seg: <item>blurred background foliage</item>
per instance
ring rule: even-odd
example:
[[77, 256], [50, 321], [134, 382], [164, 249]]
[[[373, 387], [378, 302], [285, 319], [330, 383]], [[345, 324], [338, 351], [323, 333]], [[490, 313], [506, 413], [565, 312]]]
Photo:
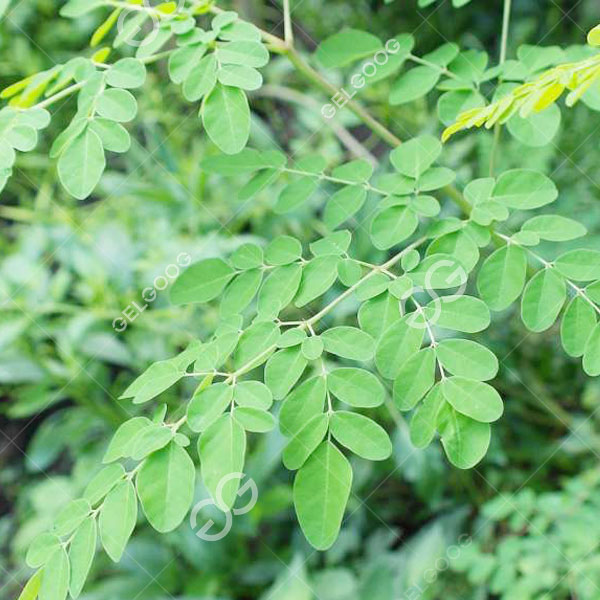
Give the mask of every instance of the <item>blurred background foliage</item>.
[[[84, 600], [156, 599], [383, 600], [399, 599], [596, 599], [600, 597], [599, 528], [600, 488], [600, 384], [583, 376], [580, 366], [560, 349], [556, 330], [532, 336], [512, 313], [498, 315], [486, 341], [502, 361], [496, 385], [506, 400], [506, 413], [495, 429], [492, 449], [482, 464], [467, 473], [449, 467], [437, 445], [418, 452], [411, 446], [404, 417], [393, 413], [394, 455], [380, 465], [356, 459], [354, 492], [339, 540], [327, 553], [315, 553], [299, 534], [291, 505], [290, 474], [280, 466], [281, 435], [274, 431], [251, 448], [247, 472], [259, 486], [259, 503], [249, 514], [235, 518], [232, 532], [220, 542], [202, 542], [186, 522], [174, 533], [160, 537], [146, 525], [138, 529], [121, 564], [114, 565], [103, 556], [94, 569]], [[117, 399], [126, 385], [150, 362], [169, 357], [213, 329], [218, 317], [206, 309], [172, 309], [165, 290], [121, 333], [111, 325], [132, 302], [144, 307], [143, 291], [183, 252], [196, 259], [225, 252], [250, 239], [263, 240], [288, 231], [308, 241], [320, 231], [314, 205], [282, 219], [271, 212], [275, 194], [269, 190], [248, 203], [237, 200], [238, 181], [203, 174], [198, 163], [216, 150], [201, 132], [200, 120], [159, 68], [153, 71], [141, 95], [133, 151], [113, 159], [97, 193], [83, 204], [68, 197], [57, 183], [55, 167], [47, 157], [47, 143], [67, 124], [68, 102], [55, 112], [50, 133], [35, 151], [21, 156], [0, 204], [0, 597], [15, 599], [28, 574], [22, 557], [31, 538], [48, 527], [60, 508], [79, 493], [97, 469], [110, 433], [138, 408]], [[367, 29], [385, 40], [401, 32], [414, 32], [421, 53], [449, 40], [488, 52], [493, 62], [498, 55], [502, 2], [475, 0], [458, 10], [447, 0], [419, 9], [416, 0], [296, 0], [292, 5], [298, 45], [311, 52], [319, 41], [345, 26]], [[591, 231], [587, 243], [600, 248], [600, 163], [598, 159], [598, 115], [582, 105], [564, 113], [560, 131], [549, 146], [529, 149], [503, 131], [496, 168], [532, 166], [552, 175], [561, 192], [553, 211], [578, 217]], [[297, 157], [316, 152], [335, 165], [348, 151], [318, 112], [325, 99], [278, 57], [264, 72], [268, 86], [252, 98], [255, 111], [251, 144], [259, 148], [278, 146]], [[0, 82], [3, 86], [82, 51], [99, 18], [93, 12], [74, 23], [58, 17], [59, 2], [52, 0], [16, 0], [0, 24]], [[584, 43], [584, 32], [600, 21], [597, 0], [514, 0], [508, 57], [523, 43], [566, 46]], [[363, 89], [360, 100], [401, 139], [422, 132], [440, 133], [434, 96], [395, 108], [387, 104], [389, 82]], [[445, 160], [464, 179], [487, 175], [492, 134], [481, 131], [457, 137], [446, 147]], [[250, 21], [281, 34], [281, 10], [276, 1], [240, 0], [228, 4]], [[336, 119], [376, 158], [384, 157], [388, 149], [345, 110]], [[160, 398], [175, 406], [193, 390], [184, 384]], [[337, 73], [325, 73], [335, 83], [342, 84]]]

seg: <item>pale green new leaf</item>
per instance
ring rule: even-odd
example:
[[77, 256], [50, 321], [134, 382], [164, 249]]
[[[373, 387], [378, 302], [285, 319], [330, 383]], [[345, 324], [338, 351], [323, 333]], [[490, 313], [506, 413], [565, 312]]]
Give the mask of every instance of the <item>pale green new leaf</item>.
[[103, 468], [90, 482], [86, 487], [82, 496], [93, 506], [108, 494], [113, 487], [124, 477], [125, 473], [123, 466], [119, 463], [113, 463]]
[[244, 428], [247, 431], [258, 433], [265, 433], [271, 431], [275, 426], [275, 420], [272, 414], [262, 409], [251, 407], [237, 407], [234, 412], [234, 417]]
[[570, 251], [558, 257], [554, 263], [555, 267], [558, 272], [566, 277], [579, 281], [590, 281], [600, 279], [600, 251], [589, 249], [579, 249]]
[[437, 429], [438, 415], [441, 409], [445, 405], [445, 401], [440, 384], [436, 384], [428, 393], [422, 403], [419, 404], [412, 417], [410, 424], [410, 439], [414, 446], [418, 448], [425, 448], [431, 443]]
[[536, 233], [542, 239], [555, 242], [567, 241], [584, 236], [587, 232], [586, 228], [578, 222], [572, 219], [556, 215], [540, 215], [530, 219], [524, 223], [521, 230]]
[[324, 294], [335, 282], [337, 278], [337, 266], [340, 259], [335, 256], [320, 256], [311, 260], [304, 266], [300, 286], [294, 302], [296, 307], [300, 308]]

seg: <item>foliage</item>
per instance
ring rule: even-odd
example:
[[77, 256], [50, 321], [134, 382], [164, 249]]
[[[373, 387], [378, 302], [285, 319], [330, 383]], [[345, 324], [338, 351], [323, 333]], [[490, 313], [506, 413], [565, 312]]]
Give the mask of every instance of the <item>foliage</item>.
[[[523, 326], [530, 332], [559, 334], [566, 357], [581, 359], [577, 377], [600, 375], [600, 255], [582, 224], [563, 213], [559, 196], [570, 191], [563, 180], [557, 187], [543, 158], [509, 162], [498, 158], [499, 128], [490, 149], [492, 167], [463, 168], [460, 145], [442, 147], [437, 123], [415, 128], [418, 134], [403, 142], [351, 97], [345, 103], [352, 113], [393, 149], [383, 161], [381, 147], [359, 142], [344, 128], [340, 137], [361, 159], [315, 149], [276, 148], [256, 124], [264, 118], [261, 69], [277, 82], [285, 59], [334, 102], [337, 89], [316, 69], [327, 68], [341, 87], [361, 71], [369, 81], [364, 95], [388, 107], [413, 107], [433, 95], [440, 124], [463, 123], [465, 108], [497, 113], [498, 102], [486, 105], [485, 91], [508, 92], [512, 111], [505, 120], [514, 143], [542, 151], [559, 133], [561, 109], [527, 102], [568, 72], [570, 88], [582, 90], [571, 75], [585, 66], [590, 87], [582, 99], [593, 109], [595, 55], [582, 46], [568, 48], [520, 46], [516, 58], [490, 67], [485, 51], [448, 42], [416, 55], [413, 34], [399, 33], [390, 44], [357, 26], [343, 29], [321, 42], [308, 59], [293, 45], [286, 2], [284, 40], [208, 2], [146, 4], [71, 0], [60, 11], [76, 23], [92, 18], [92, 57], [77, 56], [7, 87], [1, 95], [10, 101], [0, 117], [5, 193], [18, 183], [20, 154], [34, 151], [40, 130], [57, 128], [46, 108], [73, 95], [77, 110], [47, 152], [67, 193], [78, 199], [121, 193], [138, 148], [129, 131], [150, 131], [141, 108], [159, 113], [171, 92], [176, 123], [187, 102], [197, 102], [206, 136], [185, 164], [186, 147], [175, 154], [179, 178], [197, 181], [209, 223], [188, 222], [190, 206], [154, 206], [137, 226], [136, 243], [146, 236], [174, 240], [153, 263], [167, 262], [195, 237], [194, 262], [182, 270], [157, 308], [147, 312], [149, 332], [127, 331], [122, 339], [110, 324], [128, 294], [112, 296], [105, 288], [120, 287], [118, 274], [99, 282], [95, 256], [85, 267], [62, 256], [42, 273], [51, 298], [47, 357], [42, 366], [21, 354], [17, 398], [11, 405], [12, 416], [31, 416], [61, 401], [70, 373], [57, 374], [57, 361], [79, 369], [72, 355], [87, 354], [96, 375], [120, 399], [88, 398], [85, 385], [68, 396], [81, 406], [58, 409], [42, 422], [27, 451], [37, 472], [55, 463], [66, 447], [76, 464], [64, 495], [22, 534], [20, 551], [30, 542], [25, 561], [33, 573], [21, 598], [110, 597], [112, 581], [101, 587], [94, 573], [126, 568], [130, 551], [141, 560], [155, 542], [144, 522], [167, 537], [156, 587], [150, 593], [256, 595], [274, 579], [274, 574], [237, 581], [236, 572], [212, 566], [223, 580], [215, 584], [208, 575], [182, 589], [180, 565], [171, 566], [176, 551], [197, 568], [193, 533], [181, 527], [201, 489], [225, 515], [234, 507], [241, 483], [228, 474], [262, 472], [259, 514], [244, 521], [250, 536], [261, 536], [260, 523], [276, 523], [292, 505], [305, 538], [330, 563], [307, 562], [313, 552], [300, 538], [284, 558], [290, 567], [263, 597], [311, 597], [313, 584], [326, 599], [333, 588], [355, 597], [411, 593], [428, 565], [422, 554], [437, 558], [458, 536], [466, 517], [459, 504], [473, 501], [437, 475], [472, 482], [468, 473], [489, 454], [492, 478], [515, 458], [499, 446], [508, 434], [504, 410], [511, 426], [530, 427], [497, 371], [519, 339], [508, 338], [500, 354], [494, 325], [519, 303]], [[369, 478], [387, 480], [392, 462], [403, 469], [406, 502], [422, 502], [436, 518], [398, 551], [393, 536], [370, 531], [362, 562], [353, 558], [368, 530], [362, 497], [370, 496]], [[494, 568], [504, 573], [503, 556], [491, 560], [484, 539], [461, 556], [472, 587], [488, 581]], [[132, 184], [130, 196], [171, 202], [174, 194], [162, 172]], [[233, 221], [232, 230], [208, 250], [196, 238]], [[24, 326], [16, 305], [6, 346], [21, 333], [38, 341]], [[136, 577], [113, 593], [136, 596], [151, 584]], [[519, 585], [527, 598], [526, 567], [511, 570], [509, 594]], [[152, 29], [133, 56], [127, 45], [140, 25]], [[389, 59], [370, 77], [364, 66], [386, 51]], [[240, 551], [230, 539], [214, 555], [220, 558]], [[136, 27], [122, 29], [119, 19], [131, 9]], [[38, 244], [36, 257], [58, 250], [50, 241]], [[147, 280], [130, 265], [129, 276], [143, 287]], [[548, 589], [570, 570], [561, 563]], [[438, 516], [454, 493], [453, 514]], [[166, 90], [161, 75], [180, 87], [180, 93]], [[53, 221], [41, 228], [50, 238], [58, 228]], [[420, 594], [434, 598], [440, 591], [433, 584]], [[491, 593], [504, 593], [503, 584], [489, 583]], [[86, 210], [64, 201], [71, 215]], [[12, 275], [13, 293], [22, 292], [18, 277]], [[495, 504], [486, 504], [481, 516], [489, 518]], [[26, 301], [39, 312], [39, 295]], [[546, 108], [537, 116], [520, 107]], [[562, 66], [563, 58], [590, 56]], [[522, 368], [526, 386], [536, 383]], [[169, 128], [169, 107], [160, 122]], [[275, 468], [273, 457], [293, 474]], [[283, 56], [269, 65], [269, 52]]]

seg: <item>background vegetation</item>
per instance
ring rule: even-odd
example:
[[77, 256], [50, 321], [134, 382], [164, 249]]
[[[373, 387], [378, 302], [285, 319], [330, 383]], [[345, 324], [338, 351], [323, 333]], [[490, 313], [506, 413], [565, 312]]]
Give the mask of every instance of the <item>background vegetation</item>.
[[[380, 464], [356, 459], [353, 493], [339, 540], [325, 553], [314, 552], [301, 535], [292, 508], [290, 474], [279, 464], [283, 440], [276, 429], [251, 447], [246, 471], [259, 485], [259, 502], [249, 514], [236, 518], [232, 531], [222, 542], [202, 542], [186, 521], [173, 533], [158, 536], [145, 522], [136, 532], [120, 564], [99, 557], [82, 599], [161, 599], [385, 600], [400, 598], [594, 599], [600, 597], [600, 530], [597, 517], [600, 500], [600, 383], [583, 375], [580, 361], [568, 358], [558, 344], [557, 329], [533, 336], [511, 312], [498, 314], [485, 336], [502, 364], [494, 385], [505, 397], [506, 415], [496, 424], [491, 448], [483, 462], [468, 472], [450, 467], [439, 445], [415, 451], [404, 415], [393, 413], [393, 456]], [[34, 151], [21, 156], [1, 198], [0, 277], [0, 597], [15, 599], [31, 571], [23, 563], [30, 540], [49, 527], [60, 508], [79, 494], [95, 470], [116, 427], [136, 409], [118, 396], [149, 363], [173, 356], [191, 340], [211, 332], [219, 319], [214, 309], [170, 306], [167, 292], [158, 292], [156, 300], [123, 332], [116, 332], [111, 323], [132, 301], [143, 304], [142, 293], [183, 252], [195, 260], [228, 252], [244, 241], [264, 241], [286, 232], [308, 240], [321, 230], [311, 206], [284, 217], [272, 213], [273, 191], [262, 192], [250, 203], [236, 199], [240, 181], [204, 173], [199, 163], [216, 152], [191, 107], [174, 86], [167, 86], [163, 67], [148, 74], [132, 136], [132, 151], [112, 158], [97, 190], [84, 203], [69, 197], [58, 183], [54, 162], [47, 158], [49, 141], [67, 125], [68, 104], [56, 110], [49, 134]], [[312, 52], [319, 41], [346, 26], [369, 30], [384, 40], [402, 32], [414, 32], [423, 53], [450, 39], [467, 48], [484, 49], [495, 60], [499, 52], [502, 3], [474, 0], [458, 10], [445, 0], [420, 8], [415, 1], [298, 0], [292, 4], [297, 46]], [[333, 165], [352, 155], [343, 142], [352, 133], [352, 148], [380, 159], [389, 149], [348, 111], [340, 111], [336, 121], [347, 133], [328, 126], [319, 111], [326, 99], [283, 59], [274, 59], [263, 72], [268, 86], [253, 94], [252, 146], [265, 149], [277, 145], [297, 157], [317, 152]], [[559, 133], [550, 145], [531, 149], [503, 131], [496, 159], [497, 170], [528, 166], [551, 174], [560, 191], [554, 212], [580, 219], [590, 231], [585, 244], [600, 250], [600, 170], [598, 158], [599, 115], [583, 105], [564, 113]], [[94, 13], [73, 22], [58, 17], [58, 3], [51, 0], [15, 0], [0, 24], [0, 80], [1, 86], [68, 59], [85, 47], [99, 20]], [[584, 43], [585, 33], [600, 21], [597, 1], [514, 0], [507, 55], [514, 58], [520, 44], [571, 46]], [[363, 90], [360, 100], [400, 138], [440, 131], [434, 97], [399, 106], [389, 106], [387, 83]], [[457, 138], [445, 150], [444, 160], [465, 180], [488, 175], [492, 135], [484, 131]], [[281, 6], [276, 2], [239, 0], [230, 6], [262, 28], [282, 35]], [[191, 382], [168, 391], [165, 400], [174, 407], [193, 393]]]

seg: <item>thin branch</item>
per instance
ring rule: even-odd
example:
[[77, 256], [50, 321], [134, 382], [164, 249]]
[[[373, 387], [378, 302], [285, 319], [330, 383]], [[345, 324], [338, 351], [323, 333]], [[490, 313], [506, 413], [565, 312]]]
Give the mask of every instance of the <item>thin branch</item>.
[[[308, 105], [317, 111], [320, 110], [320, 105], [314, 98], [292, 89], [282, 86], [266, 84], [255, 93], [261, 96], [276, 98], [288, 102], [294, 103], [305, 107]], [[355, 156], [359, 158], [364, 158], [375, 166], [378, 162], [376, 157], [366, 148], [342, 125], [335, 121], [331, 120], [327, 123], [345, 147]]]
[[283, 0], [284, 18], [284, 37], [286, 44], [289, 48], [293, 48], [293, 30], [291, 16], [290, 4], [290, 0]]

